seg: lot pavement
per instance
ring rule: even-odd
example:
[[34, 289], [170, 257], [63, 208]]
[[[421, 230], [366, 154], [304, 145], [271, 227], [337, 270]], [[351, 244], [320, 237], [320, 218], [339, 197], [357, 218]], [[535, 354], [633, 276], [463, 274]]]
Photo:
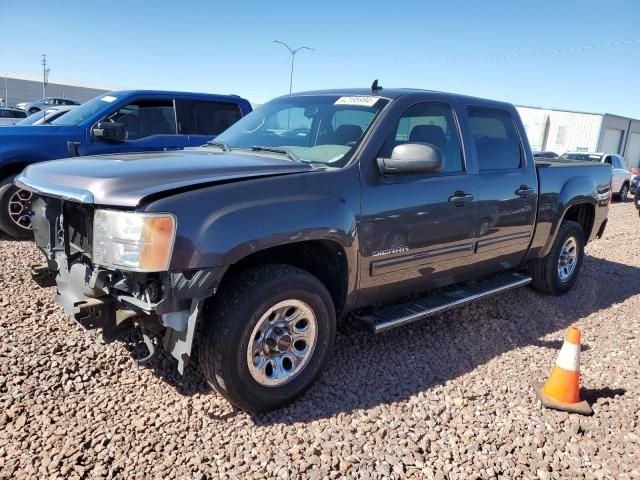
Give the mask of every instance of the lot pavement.
[[[640, 478], [640, 220], [631, 203], [613, 205], [605, 238], [590, 244], [577, 287], [561, 298], [546, 297], [524, 288], [377, 337], [360, 331], [347, 322], [340, 327], [333, 358], [317, 385], [291, 406], [256, 418], [234, 410], [193, 371], [181, 379], [167, 355], [159, 355], [150, 368], [137, 368], [129, 353], [142, 353], [141, 343], [105, 343], [97, 331], [87, 332], [67, 318], [53, 301], [54, 289], [38, 289], [29, 277], [28, 266], [41, 260], [32, 243], [0, 239], [0, 478], [339, 478]], [[582, 380], [586, 398], [593, 402], [594, 416], [582, 417], [539, 408], [530, 382], [544, 380], [558, 353], [566, 328], [574, 323], [583, 328]]]

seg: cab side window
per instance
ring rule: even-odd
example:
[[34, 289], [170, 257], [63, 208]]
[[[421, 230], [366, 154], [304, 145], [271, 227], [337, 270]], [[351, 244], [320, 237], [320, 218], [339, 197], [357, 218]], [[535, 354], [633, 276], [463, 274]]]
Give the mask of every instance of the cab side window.
[[107, 117], [106, 121], [125, 124], [127, 134], [127, 140], [136, 140], [156, 135], [176, 135], [176, 120], [173, 100], [140, 100], [127, 105], [121, 108]]
[[187, 134], [213, 136], [217, 135], [221, 133], [241, 118], [241, 113], [238, 105], [233, 103], [201, 100], [183, 100], [182, 118], [180, 120], [180, 133]]
[[508, 112], [497, 108], [483, 107], [469, 107], [468, 111], [471, 129], [475, 143], [480, 171], [503, 170], [519, 169], [522, 165], [522, 150], [518, 135], [512, 118]]
[[380, 157], [389, 158], [394, 148], [399, 145], [406, 143], [425, 143], [435, 147], [440, 150], [443, 156], [444, 164], [440, 174], [450, 174], [463, 172], [464, 168], [460, 138], [456, 121], [451, 106], [445, 103], [437, 102], [425, 102], [413, 106], [404, 113], [386, 140], [380, 153]]

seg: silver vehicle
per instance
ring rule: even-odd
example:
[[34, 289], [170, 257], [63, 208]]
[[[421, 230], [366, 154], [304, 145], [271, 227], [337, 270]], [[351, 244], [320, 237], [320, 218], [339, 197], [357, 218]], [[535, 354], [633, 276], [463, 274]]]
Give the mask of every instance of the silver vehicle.
[[623, 157], [618, 154], [597, 152], [592, 153], [588, 152], [568, 152], [561, 155], [559, 159], [570, 160], [591, 161], [612, 164], [612, 176], [611, 189], [620, 201], [625, 202], [628, 196], [631, 182], [632, 175], [627, 166]]
[[15, 126], [45, 125], [49, 124], [54, 120], [60, 117], [72, 109], [77, 107], [74, 105], [72, 106], [68, 106], [54, 107], [34, 113], [16, 123]]
[[53, 106], [57, 106], [80, 105], [80, 103], [74, 100], [55, 97], [45, 97], [45, 98], [32, 102], [22, 102], [17, 104], [16, 107], [25, 111], [29, 114], [32, 114], [39, 111]]
[[26, 117], [26, 113], [23, 111], [15, 108], [5, 107], [0, 107], [0, 126], [10, 126], [15, 124]]

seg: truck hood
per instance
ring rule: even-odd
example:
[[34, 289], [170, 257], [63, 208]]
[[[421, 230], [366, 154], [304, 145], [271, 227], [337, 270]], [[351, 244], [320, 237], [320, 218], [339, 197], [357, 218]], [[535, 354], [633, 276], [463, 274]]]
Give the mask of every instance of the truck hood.
[[212, 185], [244, 179], [313, 171], [311, 166], [275, 156], [213, 151], [207, 148], [180, 151], [92, 156], [44, 162], [27, 167], [14, 183], [20, 187], [44, 195], [92, 204], [123, 207], [136, 207], [142, 204], [145, 198], [157, 194], [169, 194], [173, 191]]

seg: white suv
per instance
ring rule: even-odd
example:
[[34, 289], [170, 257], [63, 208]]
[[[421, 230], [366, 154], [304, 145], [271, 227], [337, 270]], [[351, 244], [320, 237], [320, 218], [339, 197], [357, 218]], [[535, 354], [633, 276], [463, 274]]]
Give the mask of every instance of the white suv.
[[612, 189], [613, 193], [620, 201], [625, 202], [628, 196], [630, 184], [632, 176], [626, 165], [625, 159], [618, 154], [612, 153], [600, 153], [578, 152], [567, 152], [558, 157], [562, 160], [597, 161], [597, 162], [608, 163], [612, 165]]

